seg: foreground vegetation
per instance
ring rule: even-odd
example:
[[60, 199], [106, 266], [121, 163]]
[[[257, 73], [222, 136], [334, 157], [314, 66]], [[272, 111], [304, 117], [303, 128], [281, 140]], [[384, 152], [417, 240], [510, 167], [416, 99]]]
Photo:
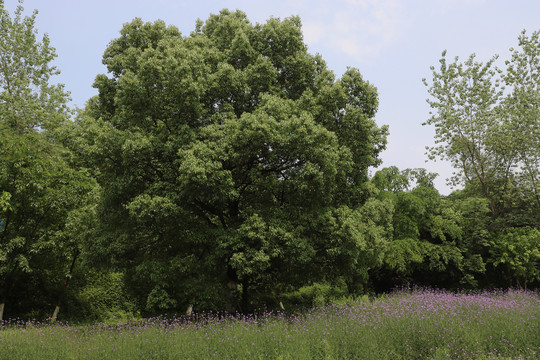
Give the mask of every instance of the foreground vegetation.
[[522, 291], [495, 292], [470, 294], [433, 291], [397, 292], [371, 301], [364, 299], [320, 307], [306, 313], [289, 315], [267, 312], [257, 315], [235, 317], [213, 312], [190, 317], [172, 318], [159, 317], [132, 321], [114, 325], [98, 323], [92, 325], [42, 324], [35, 322], [8, 321], [2, 324], [0, 332], [0, 358], [41, 359], [147, 359], [151, 358], [170, 359], [406, 359], [418, 358], [439, 359], [536, 359], [540, 351], [540, 298], [537, 293]]

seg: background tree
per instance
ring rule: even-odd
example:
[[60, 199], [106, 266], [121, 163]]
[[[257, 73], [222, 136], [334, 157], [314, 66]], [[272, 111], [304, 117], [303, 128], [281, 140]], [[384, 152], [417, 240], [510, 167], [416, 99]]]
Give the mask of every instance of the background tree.
[[392, 206], [391, 219], [392, 233], [388, 235], [389, 243], [384, 254], [384, 260], [373, 272], [373, 280], [376, 291], [387, 291], [396, 286], [408, 286], [413, 284], [425, 286], [434, 286], [448, 288], [457, 287], [461, 281], [469, 278], [470, 269], [464, 267], [464, 258], [468, 257], [459, 247], [462, 240], [462, 216], [453, 202], [443, 198], [432, 185], [437, 174], [427, 172], [425, 169], [408, 169], [401, 171], [394, 166], [377, 171], [371, 181], [379, 191], [377, 197], [390, 202]]
[[507, 229], [504, 234], [500, 234], [489, 242], [489, 247], [490, 257], [489, 262], [494, 266], [503, 268], [502, 272], [506, 281], [501, 285], [510, 287], [515, 286], [526, 289], [528, 284], [540, 281], [540, 271], [539, 267], [540, 259], [540, 232], [537, 228], [524, 227]]
[[[362, 272], [378, 261], [380, 248], [384, 242], [384, 205], [368, 210], [367, 168], [379, 164], [378, 154], [384, 148], [387, 128], [377, 126], [373, 118], [378, 106], [376, 89], [351, 68], [337, 81], [319, 56], [309, 54], [302, 37], [300, 20], [295, 16], [283, 20], [272, 18], [264, 24], [251, 24], [244, 13], [225, 10], [198, 24], [190, 36], [182, 36], [177, 29], [162, 22], [144, 23], [138, 18], [123, 26], [119, 37], [110, 43], [103, 56], [111, 77], [97, 75], [95, 84], [100, 94], [89, 101], [85, 114], [78, 122], [76, 131], [81, 140], [73, 144], [73, 149], [87, 164], [98, 168], [97, 177], [103, 189], [100, 224], [102, 235], [96, 244], [96, 254], [111, 253], [110, 264], [125, 269], [127, 283], [148, 312], [183, 309], [193, 302], [199, 308], [236, 308], [244, 311], [263, 299], [279, 298], [280, 293], [316, 280]], [[369, 216], [378, 214], [381, 221], [369, 220]]]
[[487, 272], [486, 266], [490, 258], [489, 251], [489, 241], [493, 235], [490, 226], [492, 222], [491, 214], [488, 201], [483, 197], [476, 193], [471, 193], [466, 190], [461, 191], [459, 190], [453, 193], [447, 198], [454, 206], [461, 218], [460, 224], [462, 235], [457, 244], [463, 255], [463, 268], [464, 276], [461, 280], [461, 284], [465, 286], [482, 287], [488, 287], [493, 285], [498, 275], [491, 272]]
[[5, 304], [11, 294], [17, 294], [19, 309], [12, 309], [11, 314], [27, 311], [32, 308], [44, 308], [53, 302], [50, 298], [51, 288], [58, 276], [58, 266], [65, 259], [61, 255], [65, 242], [60, 235], [64, 231], [66, 217], [70, 210], [78, 206], [92, 183], [85, 172], [72, 169], [66, 161], [66, 151], [55, 141], [55, 133], [69, 117], [66, 105], [69, 98], [60, 85], [50, 85], [49, 80], [59, 72], [48, 64], [56, 55], [46, 35], [41, 42], [36, 40], [35, 19], [37, 13], [24, 17], [22, 5], [18, 6], [12, 19], [1, 1], [0, 6], [0, 186], [2, 203], [0, 211], [2, 224], [0, 231], [0, 320], [2, 316]]
[[[427, 90], [432, 97], [428, 101], [435, 111], [426, 123], [435, 125], [437, 146], [429, 149], [430, 156], [449, 159], [458, 171], [454, 181], [459, 181], [465, 185], [464, 189], [452, 195], [464, 217], [463, 229], [464, 233], [460, 246], [470, 255], [464, 266], [486, 270], [481, 284], [501, 286], [518, 285], [536, 279], [534, 268], [539, 267], [534, 233], [540, 225], [539, 177], [540, 165], [540, 115], [539, 76], [540, 52], [539, 30], [528, 36], [524, 30], [518, 39], [519, 49], [511, 49], [511, 58], [505, 62], [506, 68], [501, 70], [494, 66], [495, 57], [484, 64], [476, 61], [473, 54], [465, 63], [459, 63], [457, 59], [448, 65], [443, 53], [439, 72], [433, 68], [433, 81]], [[491, 214], [490, 218], [485, 217], [487, 208]]]
[[525, 201], [518, 205], [524, 210], [520, 216], [530, 219], [530, 224], [540, 225], [540, 112], [540, 31], [533, 32], [529, 38], [524, 30], [518, 39], [519, 50], [511, 49], [512, 53], [511, 59], [506, 62], [507, 69], [502, 78], [510, 91], [503, 101], [503, 120], [506, 126], [505, 131], [512, 137], [511, 148], [516, 154], [516, 180], [521, 190], [519, 194]]
[[[475, 191], [487, 199], [493, 220], [492, 229], [510, 226], [539, 225], [540, 204], [538, 200], [539, 142], [538, 131], [540, 127], [538, 114], [539, 96], [538, 88], [539, 80], [538, 69], [540, 45], [537, 30], [529, 38], [524, 31], [519, 38], [520, 50], [513, 50], [505, 72], [495, 67], [496, 56], [484, 64], [475, 60], [474, 54], [462, 64], [456, 57], [454, 62], [448, 63], [443, 52], [439, 71], [432, 67], [433, 77], [431, 84], [424, 80], [431, 98], [427, 100], [434, 110], [431, 117], [425, 124], [435, 125], [437, 145], [429, 149], [430, 158], [448, 159], [458, 171], [452, 182], [465, 184], [470, 191]], [[506, 95], [502, 86], [503, 82], [507, 87]]]
[[[440, 158], [449, 160], [458, 171], [451, 181], [455, 184], [466, 182], [470, 186], [477, 186], [479, 191], [488, 201], [493, 218], [497, 219], [503, 211], [505, 198], [508, 194], [508, 187], [512, 182], [512, 165], [514, 161], [514, 153], [503, 149], [500, 143], [511, 140], [503, 134], [498, 108], [503, 91], [500, 87], [500, 79], [496, 78], [499, 73], [494, 64], [496, 57], [483, 64], [475, 60], [474, 54], [464, 63], [459, 63], [457, 57], [450, 65], [446, 60], [444, 51], [439, 72], [432, 67], [433, 81], [428, 90], [432, 98], [428, 102], [435, 111], [425, 124], [435, 125], [437, 145], [429, 149], [430, 159]], [[427, 80], [423, 81], [428, 86]]]
[[50, 62], [56, 57], [55, 49], [50, 46], [50, 40], [47, 34], [43, 35], [41, 42], [36, 39], [37, 32], [34, 28], [37, 10], [30, 16], [23, 16], [22, 0], [18, 4], [13, 19], [4, 7], [4, 1], [0, 0], [0, 113], [2, 113], [2, 122], [20, 134], [25, 131], [38, 128], [45, 129], [53, 128], [65, 120], [68, 111], [67, 104], [68, 98], [61, 84], [50, 84], [50, 78], [60, 73]]
[[[66, 240], [63, 235], [66, 217], [70, 210], [77, 207], [89, 189], [92, 183], [85, 173], [70, 168], [64, 159], [62, 151], [55, 145], [46, 140], [44, 133], [28, 133], [3, 137], [0, 141], [0, 187], [10, 194], [3, 215], [3, 226], [0, 232], [0, 264], [2, 305], [13, 291], [17, 291], [22, 299], [26, 297], [21, 293], [37, 291], [21, 280], [35, 274], [43, 275], [46, 271], [50, 271], [47, 283], [52, 285], [57, 275], [54, 271], [64, 258], [63, 253], [66, 249]], [[24, 304], [29, 307], [38, 305]]]

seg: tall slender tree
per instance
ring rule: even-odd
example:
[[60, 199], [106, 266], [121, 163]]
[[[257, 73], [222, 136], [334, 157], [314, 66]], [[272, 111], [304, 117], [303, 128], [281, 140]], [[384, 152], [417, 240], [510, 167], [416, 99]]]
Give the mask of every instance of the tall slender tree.
[[[510, 90], [503, 103], [505, 127], [505, 132], [513, 139], [510, 150], [514, 151], [516, 156], [516, 180], [523, 189], [523, 195], [532, 200], [536, 212], [540, 214], [540, 72], [540, 31], [535, 31], [529, 37], [524, 30], [518, 39], [519, 49], [512, 49], [511, 59], [506, 62], [507, 70], [503, 77], [504, 82]], [[536, 224], [540, 225], [540, 221]]]
[[458, 172], [452, 181], [467, 185], [470, 191], [475, 189], [488, 201], [495, 227], [523, 225], [540, 226], [539, 168], [540, 164], [539, 138], [540, 120], [539, 111], [540, 97], [538, 88], [540, 81], [539, 71], [540, 51], [539, 32], [535, 31], [529, 38], [524, 31], [519, 38], [520, 49], [511, 49], [511, 58], [506, 63], [506, 69], [501, 70], [495, 66], [496, 56], [485, 63], [477, 61], [473, 53], [463, 64], [457, 58], [449, 64], [443, 52], [440, 69], [432, 68], [432, 82], [424, 81], [431, 97], [428, 102], [434, 110], [425, 125], [435, 125], [437, 145], [428, 149], [430, 157], [450, 160]]
[[34, 27], [37, 11], [30, 16], [23, 16], [22, 0], [16, 9], [13, 18], [4, 7], [4, 2], [0, 1], [0, 205], [0, 318], [2, 318], [6, 302], [12, 292], [16, 290], [25, 294], [30, 294], [39, 290], [30, 288], [20, 280], [40, 271], [51, 270], [55, 260], [64, 259], [57, 256], [64, 247], [60, 236], [65, 226], [65, 219], [70, 210], [77, 207], [91, 187], [92, 181], [84, 171], [73, 170], [66, 161], [65, 151], [55, 140], [55, 132], [70, 118], [67, 104], [69, 97], [61, 85], [52, 85], [49, 80], [59, 72], [50, 64], [56, 55], [46, 34], [40, 42], [36, 39], [37, 32]]

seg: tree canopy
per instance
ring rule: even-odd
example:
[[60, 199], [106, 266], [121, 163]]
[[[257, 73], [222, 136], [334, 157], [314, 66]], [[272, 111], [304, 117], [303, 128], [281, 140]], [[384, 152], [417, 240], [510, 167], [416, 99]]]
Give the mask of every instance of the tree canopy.
[[96, 184], [87, 172], [70, 166], [66, 150], [57, 142], [55, 134], [69, 119], [66, 104], [69, 98], [62, 85], [50, 85], [50, 78], [59, 72], [49, 64], [56, 55], [46, 35], [41, 41], [37, 41], [34, 26], [36, 12], [24, 18], [22, 5], [17, 6], [13, 19], [4, 8], [4, 3], [0, 2], [0, 221], [0, 321], [6, 303], [13, 292], [20, 297], [28, 296], [29, 289], [19, 284], [40, 275], [44, 280], [54, 284], [58, 273], [62, 274], [64, 261], [71, 256], [78, 244], [72, 242], [66, 232], [66, 217], [83, 202], [87, 192]]
[[[451, 64], [447, 61], [444, 52], [439, 70], [432, 67], [433, 79], [431, 83], [424, 80], [431, 98], [427, 100], [434, 110], [426, 124], [435, 125], [437, 145], [429, 149], [430, 158], [449, 159], [457, 172], [452, 181], [465, 185], [464, 190], [452, 194], [459, 202], [462, 213], [474, 217], [463, 225], [466, 235], [461, 245], [477, 258], [474, 262], [496, 273], [490, 266], [502, 268], [506, 284], [521, 286], [520, 281], [525, 283], [537, 278], [540, 259], [536, 233], [540, 222], [540, 165], [539, 161], [540, 97], [540, 30], [528, 35], [524, 30], [518, 38], [519, 49], [510, 49], [510, 58], [505, 63], [506, 69], [495, 67], [497, 55], [485, 63], [477, 61], [473, 53], [463, 64], [457, 57]], [[486, 218], [488, 208], [490, 216]]]
[[[466, 184], [471, 189], [475, 188], [488, 200], [493, 219], [506, 226], [538, 225], [540, 212], [539, 144], [540, 117], [539, 76], [540, 53], [539, 30], [528, 36], [525, 31], [518, 37], [520, 49], [511, 49], [511, 58], [505, 62], [506, 71], [495, 67], [496, 56], [485, 63], [476, 61], [474, 53], [462, 64], [457, 57], [451, 64], [446, 59], [444, 51], [439, 71], [432, 66], [433, 79], [431, 83], [424, 80], [431, 98], [427, 101], [434, 110], [431, 117], [425, 124], [434, 125], [436, 130], [436, 146], [429, 149], [430, 158], [449, 159], [458, 172], [453, 179], [454, 183]], [[520, 209], [524, 210], [519, 217], [524, 223], [517, 223], [510, 217]]]
[[99, 169], [98, 179], [104, 190], [101, 224], [103, 228], [102, 248], [115, 254], [115, 261], [130, 274], [130, 280], [141, 284], [139, 294], [149, 310], [177, 308], [196, 301], [201, 306], [209, 306], [218, 293], [228, 293], [228, 307], [245, 307], [257, 297], [265, 298], [306, 282], [305, 271], [314, 273], [313, 280], [342, 275], [351, 277], [375, 263], [383, 239], [376, 240], [362, 224], [385, 208], [364, 209], [371, 192], [366, 186], [369, 167], [380, 163], [379, 154], [386, 144], [387, 127], [377, 127], [374, 118], [378, 105], [376, 88], [362, 78], [358, 70], [350, 68], [337, 80], [320, 56], [309, 54], [303, 40], [299, 18], [271, 19], [264, 24], [251, 24], [243, 12], [224, 10], [198, 25], [189, 36], [182, 36], [177, 29], [162, 22], [144, 23], [138, 18], [123, 26], [119, 37], [109, 44], [102, 58], [110, 75], [97, 75], [95, 85], [99, 92], [89, 103], [76, 128], [82, 140], [75, 147], [81, 158]]

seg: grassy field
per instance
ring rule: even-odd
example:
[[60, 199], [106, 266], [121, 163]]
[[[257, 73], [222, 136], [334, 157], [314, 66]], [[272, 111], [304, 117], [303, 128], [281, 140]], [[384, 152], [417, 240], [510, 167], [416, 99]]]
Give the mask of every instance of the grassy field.
[[399, 292], [373, 301], [355, 301], [318, 308], [304, 314], [290, 315], [269, 312], [259, 316], [227, 316], [217, 313], [210, 313], [193, 317], [172, 319], [160, 318], [144, 319], [116, 325], [96, 324], [91, 325], [43, 324], [36, 322], [9, 321], [0, 324], [0, 359], [318, 359], [540, 359], [540, 295], [533, 292], [516, 291], [469, 294], [455, 294], [436, 291]]

